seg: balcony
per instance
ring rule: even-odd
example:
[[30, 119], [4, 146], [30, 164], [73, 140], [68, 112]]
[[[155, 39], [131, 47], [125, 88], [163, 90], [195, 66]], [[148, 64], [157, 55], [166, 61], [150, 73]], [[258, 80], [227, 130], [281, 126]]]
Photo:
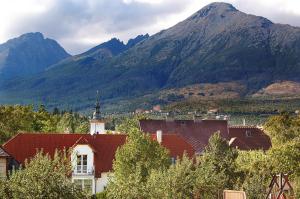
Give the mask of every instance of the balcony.
[[94, 175], [94, 166], [89, 166], [89, 167], [86, 165], [77, 165], [73, 171], [72, 174], [75, 175]]

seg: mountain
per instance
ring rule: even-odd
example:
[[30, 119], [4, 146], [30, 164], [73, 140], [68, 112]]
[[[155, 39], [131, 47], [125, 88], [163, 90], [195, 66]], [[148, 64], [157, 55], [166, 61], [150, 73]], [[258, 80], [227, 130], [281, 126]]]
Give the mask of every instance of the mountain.
[[[84, 108], [86, 104], [90, 103], [95, 94], [95, 90], [100, 90], [103, 99], [113, 103], [122, 99], [129, 99], [157, 92], [164, 89], [178, 88], [196, 84], [208, 83], [212, 84], [226, 82], [237, 82], [247, 88], [242, 92], [248, 95], [261, 89], [274, 82], [283, 80], [300, 81], [300, 28], [279, 24], [275, 24], [265, 18], [247, 14], [239, 11], [231, 5], [226, 3], [213, 3], [206, 6], [185, 20], [168, 29], [163, 30], [156, 34], [143, 39], [130, 48], [120, 47], [104, 56], [102, 48], [96, 47], [82, 55], [90, 55], [94, 52], [101, 52], [100, 60], [92, 56], [87, 56], [89, 60], [79, 60], [69, 63], [59, 64], [36, 77], [28, 79], [21, 79], [17, 82], [8, 82], [0, 87], [0, 92], [13, 99], [20, 100], [18, 96], [22, 96], [24, 100], [40, 100], [46, 103], [60, 104], [64, 102], [75, 107]], [[77, 59], [76, 55], [73, 59]]]
[[87, 51], [81, 54], [77, 55], [74, 56], [64, 60], [50, 67], [51, 68], [57, 67], [62, 68], [67, 65], [69, 66], [73, 65], [77, 65], [81, 66], [94, 64], [94, 63], [98, 62], [102, 62], [119, 54], [127, 50], [135, 45], [141, 41], [149, 37], [148, 33], [147, 35], [138, 35], [136, 38], [130, 39], [126, 45], [123, 42], [116, 38], [112, 38], [112, 39], [99, 45], [94, 47]]
[[57, 42], [51, 39], [45, 38], [41, 33], [37, 32], [38, 33], [28, 33], [20, 36], [20, 37], [12, 39], [3, 44], [0, 45], [0, 79], [7, 79], [16, 77], [32, 75], [43, 71], [49, 66], [56, 63], [61, 60], [66, 58], [70, 56]]

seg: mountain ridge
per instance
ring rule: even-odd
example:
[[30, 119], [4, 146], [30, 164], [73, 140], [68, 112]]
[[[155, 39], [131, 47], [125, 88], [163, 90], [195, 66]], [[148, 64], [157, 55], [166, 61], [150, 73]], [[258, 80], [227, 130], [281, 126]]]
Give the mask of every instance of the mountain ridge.
[[98, 59], [92, 56], [84, 57], [77, 60], [78, 56], [72, 57], [73, 61], [68, 63], [59, 64], [36, 77], [19, 81], [17, 86], [10, 84], [0, 86], [0, 91], [8, 95], [14, 95], [18, 92], [28, 99], [40, 99], [45, 103], [54, 103], [58, 104], [64, 101], [73, 102], [74, 106], [83, 107], [92, 100], [96, 90], [101, 90], [102, 100], [113, 101], [120, 99], [128, 99], [165, 89], [178, 88], [189, 85], [205, 83], [215, 84], [221, 82], [239, 82], [246, 87], [246, 95], [254, 93], [272, 83], [281, 80], [300, 81], [300, 59], [298, 55], [300, 51], [300, 28], [287, 25], [276, 24], [265, 18], [241, 12], [230, 4], [222, 3], [213, 3], [206, 6], [183, 21], [170, 28], [143, 39], [130, 48], [118, 53]]

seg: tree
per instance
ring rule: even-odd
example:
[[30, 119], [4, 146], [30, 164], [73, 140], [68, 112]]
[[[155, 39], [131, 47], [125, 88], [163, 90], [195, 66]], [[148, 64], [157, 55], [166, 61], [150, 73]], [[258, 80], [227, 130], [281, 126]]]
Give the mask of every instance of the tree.
[[28, 199], [53, 198], [79, 198], [87, 198], [84, 193], [73, 184], [69, 178], [71, 171], [71, 165], [69, 160], [64, 153], [58, 152], [54, 155], [53, 160], [49, 155], [45, 155], [40, 151], [36, 156], [29, 161], [26, 161], [24, 169], [18, 170], [13, 172], [9, 179], [1, 183], [5, 184], [0, 192], [0, 198], [11, 198], [15, 199], [22, 198]]
[[268, 155], [270, 159], [270, 163], [272, 166], [272, 173], [287, 173], [291, 172], [291, 175], [288, 177], [294, 186], [295, 191], [298, 198], [300, 194], [300, 185], [299, 181], [300, 177], [300, 122], [300, 116], [292, 116], [285, 113], [280, 115], [271, 117], [264, 126], [265, 129], [270, 136], [272, 141], [272, 148], [268, 151]]
[[271, 138], [273, 147], [274, 146], [279, 146], [295, 139], [299, 139], [300, 135], [300, 117], [298, 116], [293, 116], [286, 114], [288, 113], [283, 113], [283, 114], [276, 116], [270, 117], [267, 121], [264, 126], [264, 128], [268, 134]]
[[194, 165], [193, 161], [189, 159], [185, 154], [183, 158], [176, 161], [176, 164], [170, 166], [170, 168], [166, 170], [155, 170], [151, 173], [146, 186], [148, 191], [145, 193], [148, 193], [147, 198], [154, 199], [158, 198], [165, 199], [174, 199], [179, 198], [183, 199], [187, 198], [191, 198], [193, 195], [195, 181], [194, 170]]
[[219, 133], [215, 133], [209, 140], [208, 146], [205, 149], [203, 155], [198, 158], [198, 165], [196, 169], [196, 178], [195, 193], [199, 196], [206, 198], [216, 198], [220, 192], [226, 188], [228, 189], [232, 189], [236, 182], [239, 175], [236, 171], [235, 161], [238, 155], [237, 151], [229, 146], [226, 140], [221, 137]]
[[270, 179], [272, 174], [272, 167], [270, 158], [267, 152], [261, 151], [240, 151], [237, 160], [236, 158], [237, 169], [241, 175], [240, 178], [242, 184], [237, 186], [242, 189], [246, 192], [247, 198], [252, 199], [260, 199], [265, 197], [267, 188], [270, 183]]
[[110, 181], [107, 189], [109, 198], [144, 198], [145, 189], [145, 185], [147, 181], [148, 177], [152, 170], [159, 169], [165, 169], [169, 167], [170, 161], [167, 150], [164, 147], [160, 146], [158, 142], [154, 141], [147, 135], [143, 133], [137, 128], [130, 128], [127, 140], [125, 144], [117, 150], [113, 167], [114, 174]]

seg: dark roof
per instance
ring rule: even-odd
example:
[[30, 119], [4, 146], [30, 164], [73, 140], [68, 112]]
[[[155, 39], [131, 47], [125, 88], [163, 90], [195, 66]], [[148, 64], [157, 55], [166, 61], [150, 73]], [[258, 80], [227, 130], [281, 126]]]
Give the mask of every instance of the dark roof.
[[10, 156], [0, 145], [0, 157], [10, 157]]
[[[161, 144], [168, 149], [171, 157], [175, 157], [179, 156], [182, 157], [183, 153], [186, 152], [189, 157], [193, 157], [195, 153], [195, 151], [191, 144], [190, 144], [184, 139], [179, 135], [173, 134], [164, 134], [162, 138], [162, 142]], [[156, 140], [156, 134], [152, 134], [151, 136], [153, 140]]]
[[235, 147], [242, 150], [255, 150], [259, 149], [266, 150], [270, 148], [271, 146], [271, 141], [268, 135], [265, 134], [262, 129], [259, 128], [254, 126], [230, 126], [229, 129], [229, 135], [232, 140], [231, 146]]
[[[78, 144], [87, 144], [92, 147], [95, 152], [94, 156], [95, 172], [96, 176], [101, 176], [101, 172], [108, 172], [112, 170], [112, 166], [116, 151], [119, 146], [123, 145], [126, 141], [126, 135], [119, 135], [103, 134], [99, 135], [81, 134], [53, 134], [21, 133], [11, 139], [2, 146], [15, 159], [22, 164], [24, 164], [25, 160], [34, 157], [34, 156], [38, 150], [43, 150], [43, 152], [53, 156], [56, 150], [61, 150], [65, 149], [68, 150], [72, 147]], [[162, 145], [166, 147], [170, 152], [171, 157], [182, 156], [185, 150], [190, 156], [194, 156], [194, 151], [191, 145], [186, 142], [185, 140], [178, 136], [170, 135], [163, 135], [162, 141]], [[153, 134], [152, 139], [157, 139]]]
[[157, 130], [162, 130], [163, 134], [167, 133], [168, 134], [177, 134], [183, 137], [189, 143], [193, 146], [197, 153], [201, 153], [205, 147], [208, 143], [209, 139], [215, 132], [220, 132], [221, 137], [228, 139], [228, 125], [226, 120], [140, 120], [139, 122], [141, 130], [147, 133], [155, 134]]

